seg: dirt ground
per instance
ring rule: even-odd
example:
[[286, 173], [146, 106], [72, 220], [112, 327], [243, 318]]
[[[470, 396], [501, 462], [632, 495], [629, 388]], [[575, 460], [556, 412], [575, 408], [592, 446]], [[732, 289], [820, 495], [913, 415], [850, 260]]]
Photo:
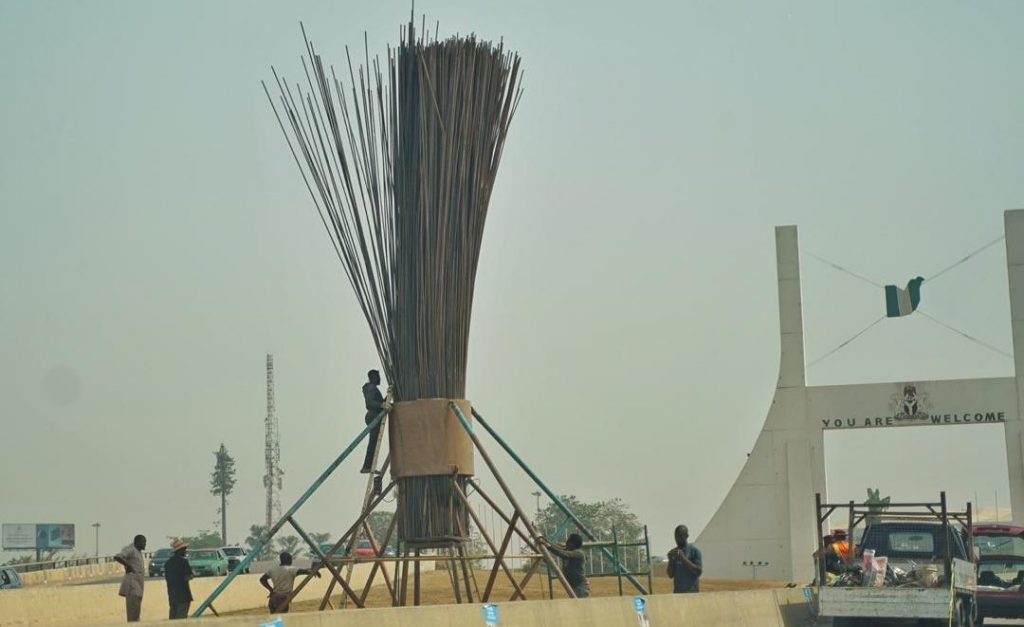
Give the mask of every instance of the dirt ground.
[[[452, 584], [448, 571], [441, 570], [423, 573], [421, 583], [421, 605], [453, 604], [455, 600]], [[759, 580], [743, 580], [701, 579], [701, 591], [706, 592], [763, 589], [785, 587], [787, 582]], [[590, 578], [592, 596], [615, 596], [619, 594], [618, 583], [615, 577]], [[546, 577], [541, 573], [533, 577], [524, 591], [528, 600], [549, 599]], [[505, 575], [499, 571], [490, 601], [503, 602], [510, 600], [513, 588]], [[366, 607], [391, 607], [391, 599], [384, 585], [375, 585], [367, 598]], [[672, 581], [662, 574], [653, 578], [654, 594], [672, 593]], [[298, 601], [292, 605], [292, 612], [314, 611], [319, 609], [321, 599]], [[490, 573], [482, 570], [475, 570], [474, 575], [479, 591], [483, 592]], [[623, 595], [632, 595], [638, 593], [627, 580], [622, 579]], [[267, 614], [266, 608], [238, 611], [232, 614], [251, 615]], [[566, 598], [565, 594], [559, 587], [558, 582], [554, 581], [555, 598]], [[330, 599], [335, 608], [341, 607], [342, 595], [335, 595]], [[413, 597], [412, 583], [410, 580], [408, 595], [410, 605]], [[647, 577], [637, 577], [646, 587]], [[516, 572], [518, 581], [525, 573]], [[474, 602], [479, 600], [474, 589]], [[461, 591], [465, 600], [464, 586]]]

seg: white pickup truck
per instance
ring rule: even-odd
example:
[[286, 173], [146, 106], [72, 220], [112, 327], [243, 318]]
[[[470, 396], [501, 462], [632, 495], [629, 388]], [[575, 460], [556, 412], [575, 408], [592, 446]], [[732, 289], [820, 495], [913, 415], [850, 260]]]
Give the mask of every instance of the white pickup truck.
[[[836, 569], [834, 560], [831, 574], [825, 571], [825, 560], [819, 558], [818, 581], [828, 583], [817, 587], [818, 616], [832, 618], [833, 627], [859, 626], [904, 619], [913, 623], [973, 627], [977, 613], [976, 593], [977, 585], [976, 567], [972, 558], [970, 508], [965, 512], [947, 512], [944, 494], [940, 503], [892, 505], [884, 513], [868, 512], [867, 506], [853, 506], [850, 518], [852, 531], [857, 532], [857, 523], [866, 523], [859, 544]], [[829, 548], [821, 542], [819, 555], [825, 555]], [[823, 510], [834, 511], [831, 505], [825, 505]], [[847, 504], [837, 507], [852, 509]]]

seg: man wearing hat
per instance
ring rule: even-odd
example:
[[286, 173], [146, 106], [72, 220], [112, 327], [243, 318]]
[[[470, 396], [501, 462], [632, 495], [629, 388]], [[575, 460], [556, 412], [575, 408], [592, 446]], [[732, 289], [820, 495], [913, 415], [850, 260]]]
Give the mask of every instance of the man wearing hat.
[[190, 580], [193, 576], [192, 570], [186, 558], [187, 543], [179, 539], [175, 539], [171, 545], [172, 555], [165, 564], [165, 579], [167, 587], [169, 606], [169, 619], [183, 619], [187, 618], [190, 606], [193, 599], [190, 589]]

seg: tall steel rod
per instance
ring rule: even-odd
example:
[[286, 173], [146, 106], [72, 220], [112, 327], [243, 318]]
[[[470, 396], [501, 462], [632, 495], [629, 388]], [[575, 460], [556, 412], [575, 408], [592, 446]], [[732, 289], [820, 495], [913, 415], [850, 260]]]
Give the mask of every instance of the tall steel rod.
[[199, 618], [212, 603], [240, 573], [244, 571], [269, 542], [273, 537], [331, 475], [369, 433], [387, 415], [387, 411], [382, 411], [375, 417], [313, 483], [305, 492], [257, 543], [249, 553], [236, 567], [215, 589], [208, 598], [201, 603], [193, 613], [192, 618]]
[[[402, 564], [401, 586], [400, 599], [400, 606], [405, 607], [407, 602], [408, 579], [409, 559], [403, 559]], [[409, 548], [405, 546], [404, 553], [404, 557], [408, 558], [409, 552]]]
[[[823, 507], [821, 493], [815, 493], [815, 515], [818, 522], [816, 526], [817, 544], [817, 549], [815, 553], [816, 574], [818, 586], [826, 585], [824, 545], [824, 538], [822, 530], [822, 522], [828, 519], [822, 516], [822, 511]], [[853, 541], [853, 535], [849, 536], [851, 544]]]
[[[457, 551], [465, 583], [467, 599], [470, 603], [474, 603], [474, 590], [478, 599], [479, 597], [479, 590], [473, 569], [469, 567], [467, 560], [467, 554], [464, 543], [460, 542], [457, 546]], [[469, 538], [469, 531], [463, 524], [461, 517], [456, 517], [457, 526], [460, 537], [465, 538]], [[451, 483], [458, 489], [457, 483], [455, 474], [451, 479]], [[467, 500], [465, 501], [467, 509], [472, 509]], [[454, 504], [450, 502], [450, 506]]]
[[450, 547], [445, 549], [448, 553], [447, 568], [453, 588], [457, 604], [462, 604], [462, 595], [456, 561], [454, 558], [454, 550]]
[[[414, 562], [414, 606], [419, 606], [421, 602], [421, 563], [419, 559]], [[416, 548], [414, 553], [416, 558], [420, 557], [420, 549]]]
[[[474, 408], [471, 412], [477, 420], [491, 436], [527, 474], [535, 483], [556, 505], [565, 514], [570, 517], [584, 535], [592, 541], [597, 539], [570, 509], [564, 503], [517, 454], [494, 430]], [[643, 584], [632, 575], [606, 548], [602, 548], [602, 553], [612, 561], [618, 571], [620, 571], [641, 594], [650, 594]]]
[[[519, 515], [531, 535], [538, 537], [539, 535], [523, 511], [511, 490], [507, 485], [466, 418], [455, 403], [449, 403], [452, 408], [497, 482], [502, 489], [513, 508]], [[575, 593], [566, 579], [561, 569], [554, 560], [545, 546], [538, 542], [536, 547], [548, 565], [553, 571], [565, 589], [570, 598], [576, 598]]]
[[[400, 597], [400, 582], [401, 574], [400, 570], [401, 566], [401, 553], [403, 544], [400, 539], [396, 547], [393, 576], [394, 580], [395, 592], [393, 599], [393, 607], [397, 607], [401, 606]], [[396, 511], [396, 518], [403, 506], [402, 505], [400, 504]]]
[[645, 523], [644, 528], [644, 537], [647, 567], [648, 589], [653, 591], [654, 588], [653, 583], [652, 568], [650, 544], [647, 525]]
[[468, 603], [474, 603], [473, 587], [471, 585], [471, 576], [469, 566], [467, 563], [465, 548], [460, 542], [457, 546], [456, 550], [459, 556], [458, 560], [463, 576], [467, 600]]

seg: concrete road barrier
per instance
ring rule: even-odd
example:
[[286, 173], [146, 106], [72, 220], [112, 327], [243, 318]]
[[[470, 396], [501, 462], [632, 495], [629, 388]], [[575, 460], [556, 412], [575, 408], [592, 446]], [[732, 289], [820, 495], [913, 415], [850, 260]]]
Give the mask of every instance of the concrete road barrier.
[[[684, 595], [654, 595], [645, 597], [647, 616], [651, 627], [694, 625], [702, 627], [802, 627], [807, 624], [809, 615], [807, 602], [801, 589], [782, 589], [735, 592], [719, 592]], [[568, 625], [594, 627], [636, 627], [639, 623], [632, 596], [570, 600], [505, 602], [498, 604], [500, 627], [564, 627]], [[288, 614], [284, 620], [285, 627], [405, 627], [409, 625], [420, 627], [482, 627], [484, 623], [481, 603], [470, 604], [378, 609], [356, 609]], [[203, 623], [215, 627], [254, 627], [272, 620], [270, 616], [237, 616], [232, 617], [203, 619]]]
[[[36, 586], [13, 590], [0, 590], [0, 626], [44, 625], [56, 627], [67, 625], [116, 624], [125, 622], [125, 600], [118, 595], [119, 582], [83, 586]], [[240, 575], [213, 604], [220, 613], [265, 606], [267, 599], [266, 590], [259, 585], [259, 574]], [[143, 621], [166, 619], [168, 611], [168, 602], [165, 582], [161, 579], [147, 579], [145, 587], [142, 612]], [[221, 581], [221, 576], [193, 579], [191, 586], [194, 598], [193, 609], [205, 599]], [[322, 578], [312, 580], [297, 597], [298, 601], [322, 598], [331, 579], [326, 573]], [[371, 564], [359, 564], [354, 567], [352, 578], [353, 587], [359, 588], [364, 584], [371, 568]], [[259, 624], [250, 617], [246, 624]], [[383, 579], [378, 575], [375, 581], [383, 585]], [[335, 587], [336, 592], [340, 594], [340, 587]]]
[[33, 586], [74, 582], [92, 579], [100, 579], [123, 574], [125, 568], [117, 562], [105, 562], [107, 563], [85, 565], [36, 571], [20, 574], [25, 586]]

